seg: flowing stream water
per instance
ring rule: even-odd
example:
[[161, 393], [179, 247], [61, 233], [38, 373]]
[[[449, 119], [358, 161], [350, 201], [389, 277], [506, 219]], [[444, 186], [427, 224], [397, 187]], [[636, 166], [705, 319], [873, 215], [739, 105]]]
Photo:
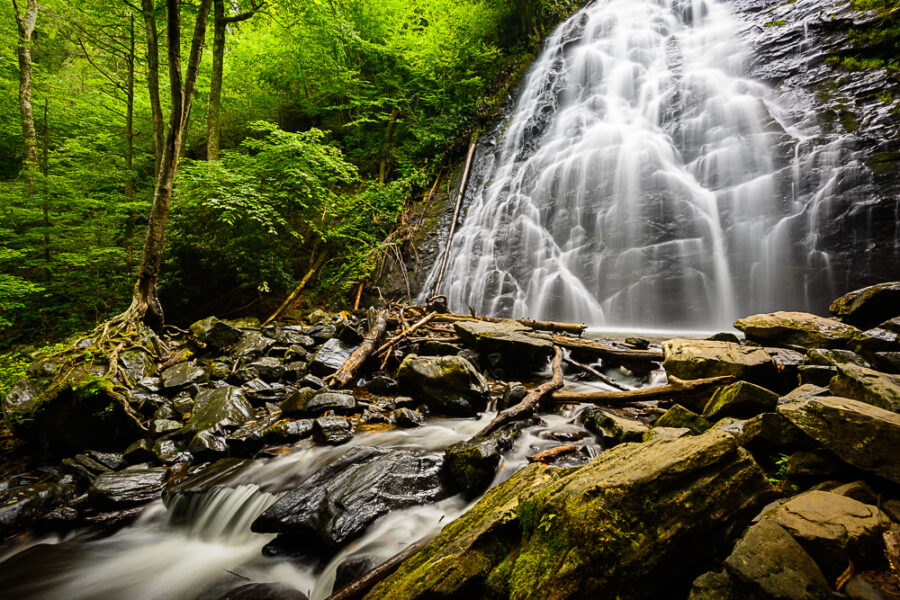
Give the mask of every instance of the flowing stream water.
[[[748, 313], [779, 309], [808, 310], [835, 289], [828, 252], [818, 246], [817, 230], [835, 179], [838, 143], [808, 152], [801, 150], [810, 133], [788, 124], [769, 87], [746, 77], [750, 57], [740, 24], [726, 3], [713, 0], [598, 0], [580, 10], [554, 32], [528, 74], [515, 106], [495, 141], [475, 156], [484, 173], [466, 195], [471, 200], [461, 228], [456, 232], [440, 289], [456, 312], [466, 312], [469, 305], [481, 314], [574, 321], [599, 326], [658, 328], [722, 328]], [[438, 276], [436, 266], [423, 290], [431, 291]]]

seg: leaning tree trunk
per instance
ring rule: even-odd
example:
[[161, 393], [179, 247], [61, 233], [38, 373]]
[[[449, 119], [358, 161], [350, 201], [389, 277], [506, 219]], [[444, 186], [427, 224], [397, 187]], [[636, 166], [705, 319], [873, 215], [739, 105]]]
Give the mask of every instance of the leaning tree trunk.
[[32, 75], [31, 38], [35, 27], [38, 14], [38, 0], [28, 0], [24, 14], [20, 12], [15, 0], [13, 4], [18, 33], [17, 42], [17, 50], [19, 69], [19, 103], [21, 118], [21, 123], [25, 154], [24, 169], [26, 178], [30, 179], [40, 168], [39, 149], [32, 108]]
[[159, 58], [158, 37], [153, 0], [142, 0], [142, 11], [144, 19], [146, 36], [148, 72], [147, 81], [154, 133], [155, 169], [158, 173], [162, 158], [164, 143], [164, 121], [159, 88]]
[[213, 0], [214, 8], [214, 29], [212, 63], [207, 121], [207, 160], [213, 161], [219, 159], [220, 139], [220, 112], [224, 65], [224, 58], [226, 35], [226, 26], [224, 0]]
[[171, 106], [168, 129], [159, 168], [157, 172], [154, 194], [138, 276], [134, 289], [132, 303], [125, 315], [128, 320], [141, 320], [156, 330], [161, 329], [165, 319], [157, 296], [157, 283], [163, 255], [163, 240], [169, 213], [173, 187], [178, 165], [180, 150], [199, 70], [211, 0], [201, 0], [198, 12], [187, 70], [183, 81], [181, 71], [181, 25], [179, 0], [167, 0], [168, 51]]

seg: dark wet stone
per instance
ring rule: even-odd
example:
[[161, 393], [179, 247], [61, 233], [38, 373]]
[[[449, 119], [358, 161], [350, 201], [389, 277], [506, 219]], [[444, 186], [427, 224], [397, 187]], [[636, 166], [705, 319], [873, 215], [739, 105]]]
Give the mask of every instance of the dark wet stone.
[[242, 390], [245, 391], [245, 396], [256, 406], [271, 402], [275, 403], [283, 401], [286, 398], [296, 389], [279, 383], [267, 383], [259, 379], [255, 379], [242, 386]]
[[366, 388], [372, 393], [377, 394], [395, 394], [398, 390], [398, 385], [397, 381], [390, 377], [383, 375], [379, 375], [374, 377], [366, 384]]
[[241, 330], [228, 323], [221, 321], [215, 317], [210, 317], [196, 322], [189, 327], [190, 332], [200, 341], [213, 349], [220, 350], [231, 346], [237, 342], [242, 336]]
[[224, 438], [220, 435], [218, 435], [209, 430], [203, 430], [196, 434], [189, 443], [187, 448], [188, 452], [201, 461], [205, 461], [216, 460], [227, 454], [229, 448]]
[[808, 384], [827, 387], [832, 378], [837, 374], [837, 367], [821, 365], [804, 365], [799, 368], [798, 373], [798, 380], [801, 385]]
[[248, 367], [255, 369], [261, 379], [268, 382], [272, 382], [280, 380], [284, 377], [286, 371], [282, 361], [273, 357], [263, 357], [249, 364]]
[[176, 494], [202, 494], [218, 486], [230, 487], [237, 478], [247, 469], [253, 465], [253, 461], [248, 459], [234, 458], [223, 458], [204, 468], [199, 470], [178, 481], [167, 486], [164, 495], [166, 499]]
[[496, 323], [481, 321], [458, 321], [453, 324], [454, 330], [467, 346], [474, 347], [484, 355], [498, 354], [500, 358], [496, 365], [511, 371], [523, 371], [539, 364], [553, 353], [553, 345], [549, 336], [536, 333], [530, 328], [512, 320]]
[[119, 358], [123, 371], [129, 382], [134, 383], [147, 379], [154, 378], [158, 373], [155, 361], [145, 352], [139, 349], [132, 349], [124, 352], [120, 354]]
[[345, 586], [351, 583], [377, 566], [379, 561], [371, 557], [365, 556], [359, 556], [346, 559], [337, 567], [333, 589], [336, 592]]
[[306, 374], [297, 384], [302, 387], [309, 387], [313, 389], [322, 389], [327, 387], [327, 385], [323, 380], [316, 376], [311, 374]]
[[348, 344], [353, 345], [358, 345], [363, 341], [364, 335], [354, 326], [347, 322], [342, 322], [336, 326], [336, 337]]
[[621, 416], [613, 411], [600, 408], [593, 407], [585, 410], [581, 415], [581, 419], [586, 429], [600, 437], [606, 447], [629, 441], [641, 441], [644, 434], [650, 429], [647, 425], [639, 421]]
[[119, 470], [123, 468], [128, 464], [123, 455], [119, 453], [102, 452], [94, 450], [89, 450], [85, 453], [96, 461], [112, 470]]
[[89, 491], [90, 498], [97, 505], [104, 508], [119, 508], [149, 502], [160, 497], [165, 484], [168, 469], [164, 467], [128, 470], [107, 473], [97, 477]]
[[356, 347], [352, 345], [335, 338], [330, 338], [318, 350], [308, 366], [310, 372], [316, 376], [323, 377], [332, 374], [339, 369], [350, 356]]
[[250, 457], [260, 450], [264, 444], [264, 432], [270, 425], [272, 419], [259, 419], [259, 420], [247, 422], [224, 439], [233, 456]]
[[172, 401], [172, 406], [176, 412], [182, 415], [189, 413], [193, 410], [194, 398], [187, 392], [181, 392], [175, 396]]
[[754, 416], [761, 413], [773, 411], [778, 401], [778, 395], [769, 390], [745, 381], [739, 381], [730, 385], [716, 390], [703, 410], [703, 417], [710, 421], [714, 421], [726, 416], [742, 418]]
[[174, 409], [170, 403], [165, 403], [156, 409], [153, 415], [154, 419], [159, 420], [164, 420], [177, 418]]
[[152, 447], [154, 458], [165, 464], [172, 464], [189, 462], [191, 458], [190, 454], [182, 449], [180, 445], [175, 440], [163, 438], [156, 441]]
[[313, 434], [315, 441], [321, 444], [339, 445], [348, 442], [353, 436], [353, 429], [349, 420], [343, 417], [333, 416], [328, 417], [320, 417], [315, 420], [313, 426]]
[[176, 390], [195, 383], [201, 383], [207, 381], [207, 373], [193, 361], [187, 361], [171, 366], [162, 372], [162, 377], [163, 385], [166, 390]]
[[56, 509], [74, 497], [76, 492], [75, 484], [59, 484], [48, 482], [43, 482], [11, 487], [0, 491], [0, 541], [12, 534], [32, 526], [36, 520]]
[[424, 357], [409, 355], [403, 360], [398, 371], [398, 379], [401, 389], [412, 395], [423, 399], [436, 412], [453, 416], [473, 416], [486, 407], [487, 384], [484, 379], [468, 361], [458, 356]]
[[468, 440], [451, 445], [445, 453], [449, 473], [458, 487], [468, 497], [475, 498], [491, 483], [504, 452], [512, 448], [522, 428], [521, 423], [511, 423], [485, 436], [476, 436]]
[[307, 595], [295, 588], [279, 583], [251, 583], [242, 585], [231, 590], [219, 599], [221, 600], [308, 600]]
[[285, 369], [284, 377], [285, 381], [292, 382], [298, 381], [300, 379], [306, 374], [307, 368], [307, 362], [300, 360], [294, 360], [284, 364], [284, 371]]
[[256, 331], [247, 331], [235, 345], [232, 350], [232, 354], [237, 357], [248, 357], [259, 356], [265, 353], [276, 342], [272, 339], [267, 337]]
[[196, 397], [191, 415], [184, 427], [184, 433], [194, 433], [210, 429], [220, 432], [230, 428], [235, 428], [254, 418], [254, 413], [251, 405], [247, 401], [240, 389], [230, 386], [200, 392]]
[[278, 327], [273, 330], [268, 329], [264, 330], [265, 334], [274, 339], [280, 344], [289, 346], [296, 345], [311, 349], [316, 343], [313, 338], [303, 333], [303, 329], [298, 326], [283, 326]]
[[354, 412], [357, 408], [356, 401], [353, 395], [344, 393], [324, 390], [314, 391], [308, 388], [304, 388], [288, 397], [281, 405], [281, 410], [285, 416], [302, 417], [313, 417], [321, 415], [327, 412], [346, 414]]
[[882, 283], [853, 291], [835, 300], [829, 308], [830, 312], [843, 321], [864, 329], [876, 326], [886, 320], [900, 315], [900, 281]]
[[437, 340], [428, 340], [420, 346], [419, 354], [425, 356], [446, 356], [458, 354], [462, 349], [460, 346], [450, 343]]
[[151, 422], [149, 429], [150, 433], [156, 435], [161, 435], [173, 431], [180, 430], [182, 427], [182, 423], [178, 421], [167, 419], [156, 419]]
[[528, 390], [520, 382], [511, 382], [508, 383], [500, 400], [498, 409], [503, 410], [517, 404], [523, 400], [528, 393]]
[[152, 442], [146, 439], [141, 439], [134, 442], [127, 447], [123, 454], [123, 458], [130, 464], [136, 464], [154, 461], [157, 457], [153, 451], [153, 446]]
[[420, 413], [407, 408], [399, 408], [393, 414], [394, 422], [397, 426], [407, 428], [419, 427], [425, 423], [425, 417]]
[[294, 420], [283, 419], [274, 423], [265, 429], [263, 433], [263, 439], [266, 444], [290, 444], [310, 436], [314, 429], [313, 421], [308, 419]]
[[441, 455], [409, 450], [393, 450], [359, 446], [351, 449], [334, 462], [316, 472], [265, 511], [253, 524], [253, 531], [286, 534], [298, 544], [298, 553], [327, 554], [360, 535], [379, 517], [391, 511], [437, 501], [448, 496], [450, 492], [444, 484], [442, 474], [444, 460]]

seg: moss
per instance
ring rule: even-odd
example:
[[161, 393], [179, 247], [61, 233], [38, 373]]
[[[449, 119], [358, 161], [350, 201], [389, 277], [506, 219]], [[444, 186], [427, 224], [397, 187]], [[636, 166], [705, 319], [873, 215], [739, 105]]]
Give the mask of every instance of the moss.
[[867, 166], [875, 173], [879, 175], [889, 175], [900, 172], [900, 152], [875, 152], [870, 155], [866, 162]]
[[856, 114], [848, 110], [842, 110], [840, 113], [840, 122], [845, 131], [850, 132], [856, 132], [859, 128], [859, 123]]
[[768, 28], [774, 27], [778, 27], [782, 26], [786, 24], [786, 20], [772, 20], [774, 21], [767, 22], [764, 26]]

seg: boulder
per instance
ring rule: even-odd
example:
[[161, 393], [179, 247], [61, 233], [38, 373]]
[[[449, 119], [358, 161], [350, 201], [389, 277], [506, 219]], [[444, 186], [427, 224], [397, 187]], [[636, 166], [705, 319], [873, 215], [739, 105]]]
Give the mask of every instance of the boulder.
[[804, 365], [799, 368], [797, 380], [801, 385], [810, 384], [820, 386], [828, 386], [831, 380], [838, 372], [837, 367], [820, 365]]
[[226, 455], [229, 450], [229, 446], [224, 438], [210, 430], [204, 430], [197, 433], [190, 441], [187, 447], [187, 451], [199, 461], [211, 461], [216, 460]]
[[770, 520], [763, 520], [749, 528], [736, 545], [732, 553], [725, 561], [726, 570], [738, 589], [746, 590], [751, 598], [760, 598], [786, 600], [831, 600], [832, 596], [828, 581], [814, 561], [788, 532], [778, 524]]
[[215, 317], [210, 317], [196, 322], [189, 327], [191, 334], [198, 340], [209, 347], [215, 350], [221, 350], [230, 347], [240, 340], [243, 334], [241, 330], [230, 324], [220, 320]]
[[900, 445], [900, 415], [856, 400], [831, 396], [805, 396], [781, 402], [776, 411], [784, 416], [810, 437], [832, 451], [842, 460], [854, 466], [871, 472], [896, 483], [900, 483], [900, 454], [897, 450]]
[[357, 408], [356, 400], [352, 394], [327, 390], [314, 391], [310, 388], [304, 388], [289, 396], [281, 405], [282, 412], [285, 416], [294, 417], [315, 417], [328, 412], [347, 414], [354, 412]]
[[127, 447], [123, 453], [123, 457], [129, 464], [136, 464], [154, 461], [156, 457], [153, 451], [153, 446], [152, 442], [146, 439], [139, 439]]
[[231, 590], [219, 599], [221, 600], [308, 600], [308, 596], [296, 588], [280, 583], [249, 583], [237, 587]]
[[735, 590], [735, 586], [731, 578], [725, 570], [721, 572], [707, 572], [700, 576], [694, 581], [689, 595], [687, 600], [738, 600]]
[[775, 367], [770, 356], [763, 348], [744, 346], [728, 342], [701, 340], [671, 339], [662, 343], [664, 358], [663, 366], [668, 374], [683, 379], [694, 379], [726, 375], [732, 375], [738, 378], [765, 385], [775, 377]]
[[470, 321], [458, 321], [453, 324], [454, 329], [465, 345], [475, 348], [484, 355], [499, 354], [502, 358], [500, 365], [504, 368], [516, 371], [522, 371], [538, 364], [553, 353], [553, 344], [549, 336], [535, 334], [532, 329], [513, 320], [507, 320], [496, 323], [474, 320]]
[[675, 404], [656, 420], [655, 426], [660, 427], [687, 428], [695, 435], [702, 433], [711, 427], [711, 423], [699, 415], [685, 408], [679, 404]]
[[248, 331], [243, 333], [242, 337], [234, 346], [232, 350], [232, 354], [237, 357], [252, 357], [264, 355], [274, 344], [274, 340], [256, 331]]
[[266, 444], [288, 444], [293, 443], [311, 435], [314, 427], [312, 420], [307, 419], [292, 421], [294, 420], [282, 419], [267, 427], [263, 432], [263, 439]]
[[473, 416], [486, 407], [487, 384], [485, 380], [466, 359], [458, 356], [424, 357], [411, 354], [404, 359], [398, 370], [398, 382], [402, 391], [421, 398], [436, 412], [452, 416]]
[[620, 444], [578, 469], [553, 469], [532, 463], [489, 492], [466, 514], [445, 526], [439, 535], [368, 594], [367, 600], [394, 600], [468, 598], [551, 598], [558, 600], [581, 598], [663, 598], [672, 596], [672, 587], [688, 572], [708, 563], [724, 543], [728, 544], [759, 508], [769, 500], [774, 492], [760, 469], [728, 434], [713, 431], [680, 440]]
[[349, 541], [358, 537], [379, 517], [391, 511], [433, 502], [449, 496], [450, 492], [444, 483], [442, 474], [444, 460], [442, 455], [418, 451], [385, 449], [357, 445], [335, 461], [317, 471], [267, 509], [252, 524], [252, 531], [283, 534], [289, 543], [294, 543], [297, 554], [328, 555]]
[[133, 349], [120, 353], [119, 360], [124, 374], [130, 384], [136, 384], [141, 381], [148, 382], [156, 377], [158, 370], [155, 362], [148, 353], [141, 349]]
[[196, 383], [204, 383], [208, 378], [207, 372], [194, 361], [186, 361], [172, 366], [164, 370], [161, 374], [163, 386], [167, 391], [175, 391]]
[[353, 436], [353, 427], [349, 420], [343, 417], [335, 416], [329, 416], [327, 417], [318, 417], [313, 423], [313, 436], [316, 442], [322, 444], [339, 445], [348, 442]]
[[828, 309], [832, 314], [843, 321], [861, 328], [870, 328], [884, 321], [900, 315], [900, 282], [885, 282], [850, 292], [834, 300]]
[[222, 458], [207, 467], [193, 472], [188, 476], [167, 485], [163, 497], [167, 504], [177, 495], [197, 495], [206, 493], [215, 487], [234, 487], [240, 483], [239, 476], [253, 466], [253, 461], [248, 459], [230, 458]]
[[816, 365], [831, 366], [835, 367], [848, 364], [871, 368], [871, 365], [863, 357], [856, 353], [848, 350], [822, 349], [811, 349], [807, 354], [809, 364]]
[[451, 445], [445, 452], [447, 467], [450, 475], [458, 488], [469, 498], [475, 498], [488, 487], [493, 479], [504, 452], [511, 449], [522, 428], [521, 423], [510, 423], [492, 432], [486, 436], [477, 435], [470, 439]]
[[332, 338], [327, 340], [319, 349], [309, 363], [308, 368], [311, 373], [319, 377], [324, 377], [332, 374], [337, 371], [350, 356], [356, 347], [345, 342], [337, 338]]
[[76, 491], [76, 487], [73, 483], [59, 484], [52, 482], [37, 482], [24, 485], [17, 485], [0, 490], [0, 541], [4, 540], [13, 534], [33, 526], [37, 520], [74, 498]]
[[262, 380], [268, 382], [273, 382], [281, 380], [286, 375], [286, 370], [282, 360], [271, 356], [267, 356], [259, 359], [249, 364], [248, 367], [256, 371]]
[[882, 566], [884, 562], [882, 533], [890, 526], [890, 519], [876, 507], [839, 494], [823, 491], [810, 491], [794, 497], [764, 514], [764, 518], [770, 518], [792, 535], [815, 561], [829, 580], [835, 580], [847, 567], [851, 560], [855, 569], [861, 571]]
[[830, 383], [828, 387], [833, 394], [858, 400], [893, 412], [900, 413], [900, 375], [891, 375], [853, 364], [844, 364], [837, 367], [838, 373]]
[[232, 386], [225, 386], [209, 390], [203, 390], [196, 396], [192, 412], [183, 430], [187, 434], [195, 434], [201, 431], [210, 430], [221, 433], [228, 429], [236, 428], [255, 417], [252, 407], [246, 399], [240, 389]]
[[671, 427], [654, 427], [647, 430], [642, 436], [642, 440], [646, 442], [652, 441], [673, 440], [685, 437], [691, 435], [691, 430], [686, 427], [677, 428]]
[[264, 443], [264, 432], [273, 420], [264, 418], [253, 421], [248, 421], [236, 430], [225, 437], [225, 441], [231, 455], [241, 457], [251, 457], [263, 447]]
[[521, 402], [528, 395], [528, 390], [525, 386], [518, 382], [511, 382], [506, 385], [502, 396], [498, 405], [498, 410], [504, 410]]
[[152, 451], [155, 459], [164, 464], [173, 464], [189, 462], [191, 458], [190, 453], [186, 452], [174, 439], [166, 438], [160, 438], [152, 445]]
[[152, 501], [160, 497], [165, 485], [168, 469], [163, 468], [133, 468], [121, 471], [102, 474], [95, 479], [88, 493], [92, 501], [104, 509], [118, 509]]
[[424, 424], [425, 418], [422, 413], [406, 408], [400, 408], [393, 412], [394, 423], [398, 426], [405, 428], [411, 428], [418, 427]]
[[778, 403], [778, 396], [769, 390], [745, 381], [739, 381], [733, 384], [717, 389], [713, 394], [703, 411], [703, 417], [709, 420], [714, 421], [726, 416], [741, 418], [751, 417], [761, 413], [773, 411]]
[[768, 412], [755, 416], [744, 423], [741, 431], [737, 438], [740, 445], [748, 450], [758, 461], [771, 466], [779, 456], [792, 453], [796, 451], [809, 449], [815, 444], [807, 435], [782, 415], [775, 412]]
[[619, 443], [631, 441], [641, 441], [643, 434], [650, 428], [645, 424], [636, 420], [627, 418], [605, 409], [599, 408], [588, 408], [582, 413], [581, 418], [586, 429], [600, 437], [606, 446], [611, 446]]
[[801, 312], [776, 311], [778, 312], [753, 315], [735, 321], [734, 326], [745, 334], [748, 339], [764, 344], [785, 345], [794, 345], [809, 348], [836, 348], [846, 347], [859, 332], [857, 328], [839, 321]]

